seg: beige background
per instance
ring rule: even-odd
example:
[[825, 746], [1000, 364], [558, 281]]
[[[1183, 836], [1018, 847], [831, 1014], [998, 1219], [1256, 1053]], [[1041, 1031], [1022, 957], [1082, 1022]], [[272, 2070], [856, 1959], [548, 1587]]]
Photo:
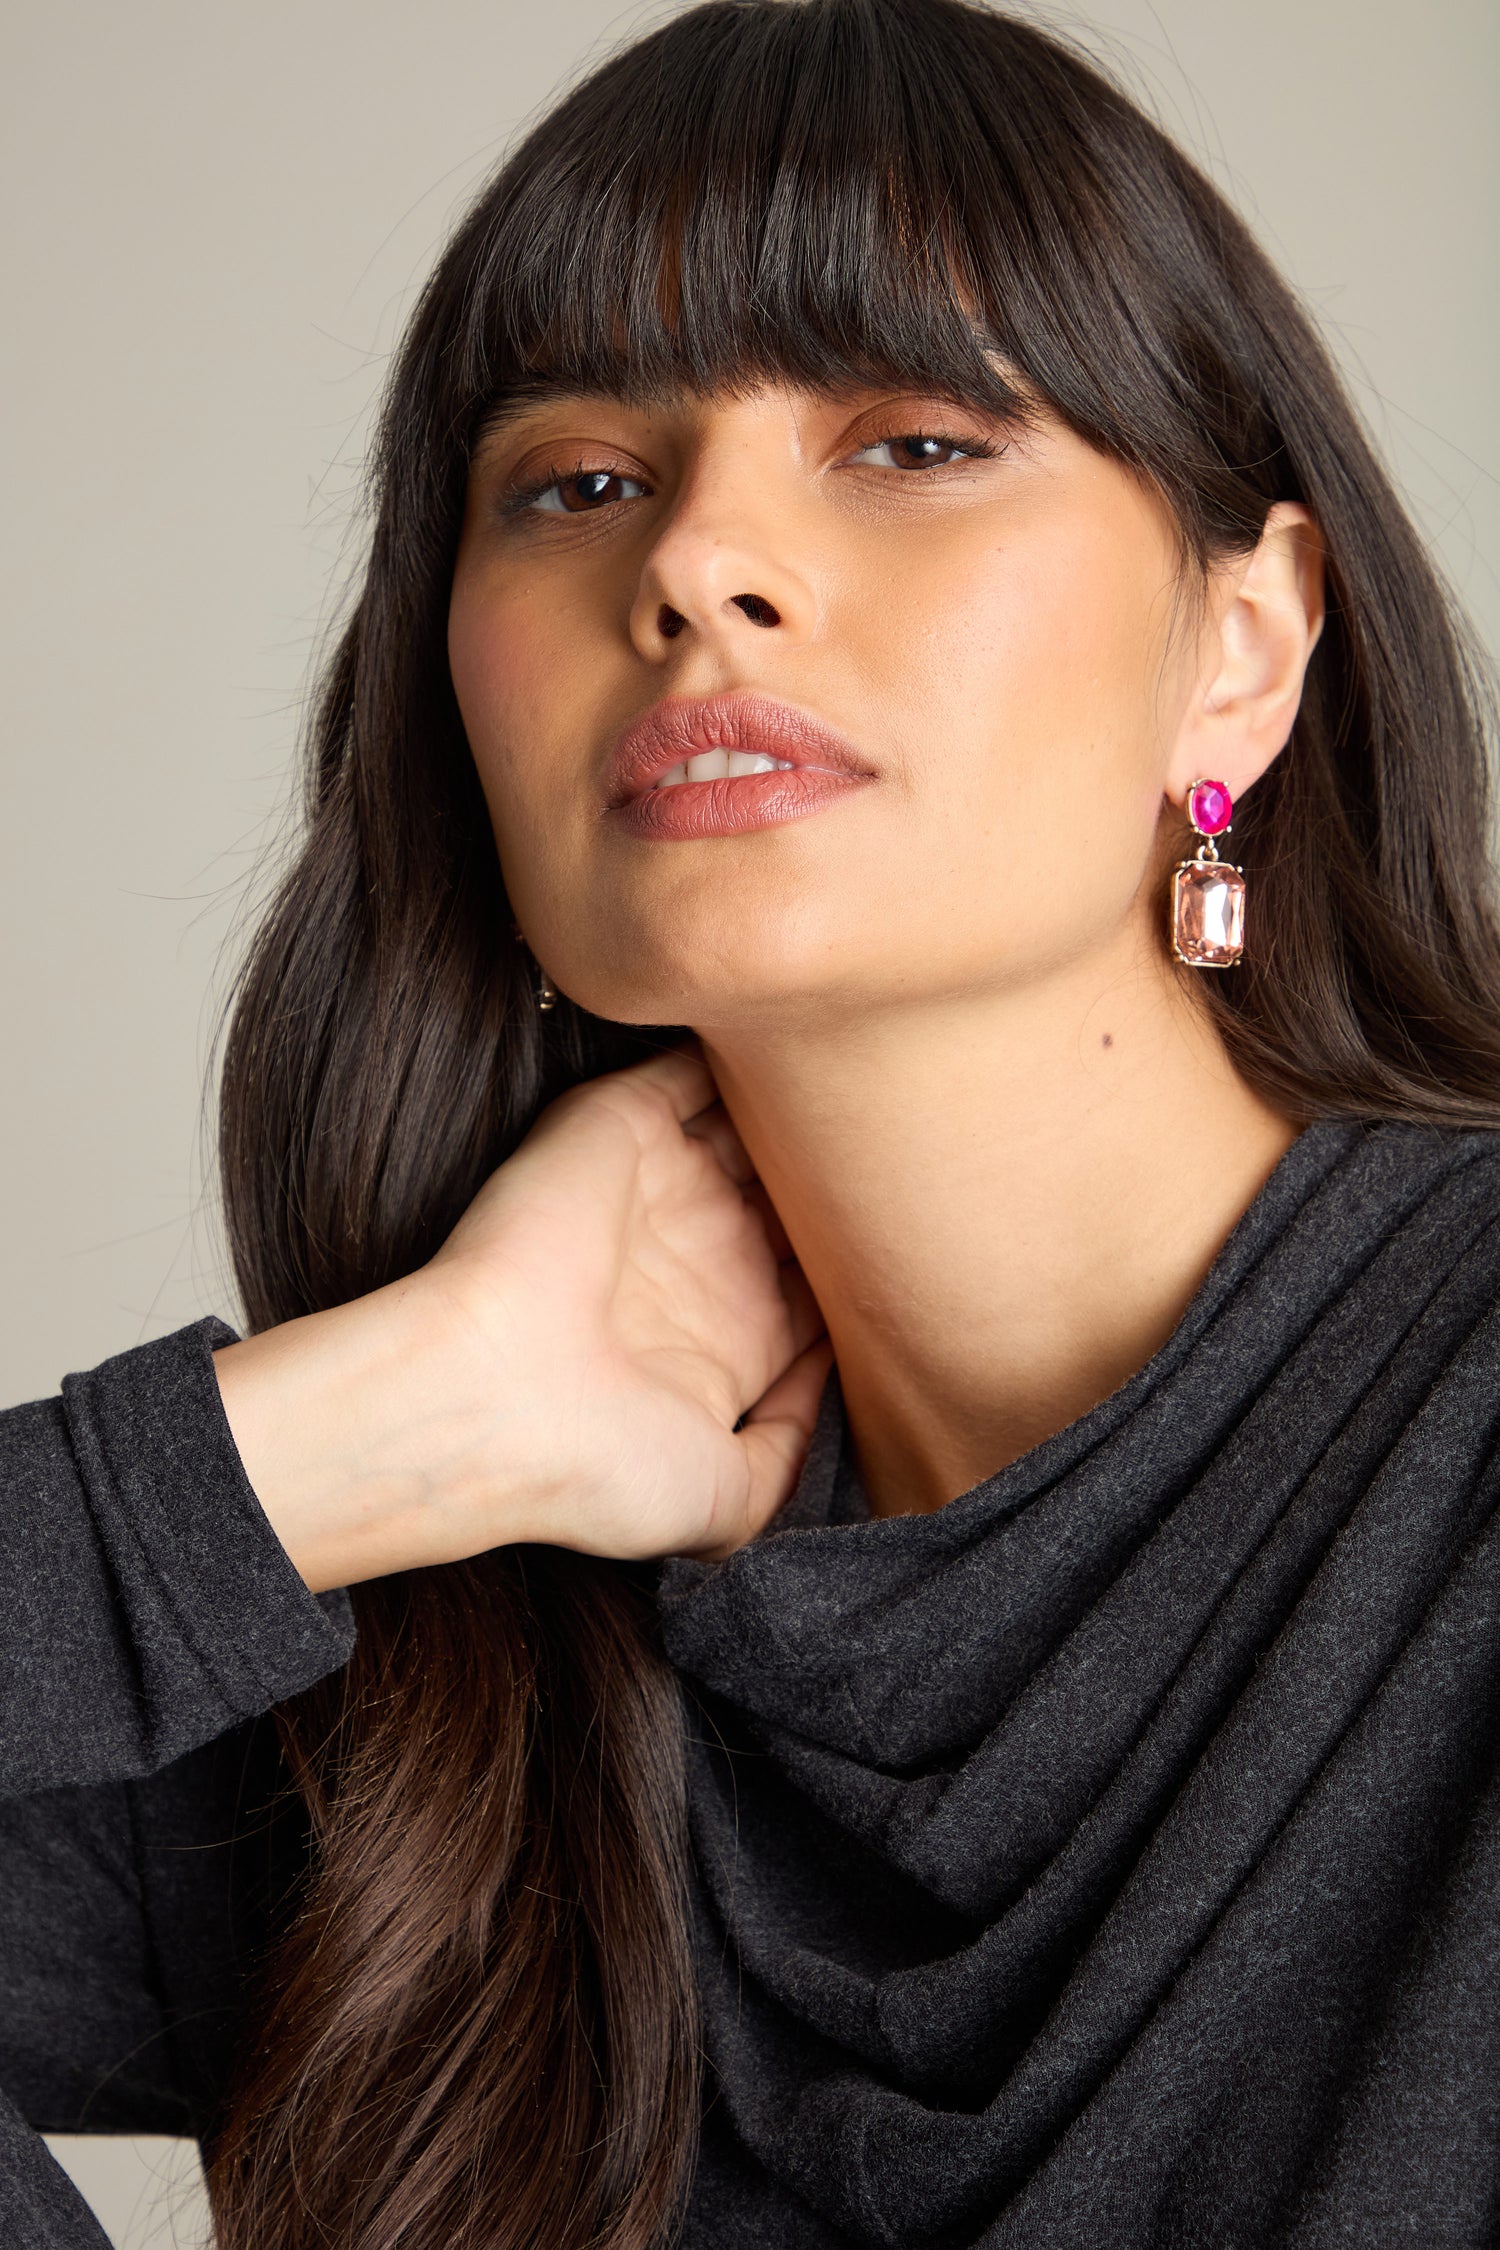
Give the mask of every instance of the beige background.
[[[395, 334], [449, 221], [522, 120], [608, 45], [671, 9], [485, 0], [264, 0], [237, 10], [199, 0], [34, 0], [0, 31], [5, 133], [4, 703], [0, 1175], [0, 1403], [51, 1391], [61, 1374], [230, 1303], [201, 1158], [207, 1043], [256, 866], [285, 831], [289, 759], [316, 634], [359, 547], [352, 501], [366, 420]], [[1200, 0], [1100, 0], [1081, 21], [1244, 210], [1319, 314], [1428, 537], [1494, 646], [1500, 643], [1500, 452], [1496, 440], [1500, 14], [1485, 0]], [[118, 2244], [196, 2242], [203, 2222], [189, 2162], [169, 2143], [60, 2145]]]

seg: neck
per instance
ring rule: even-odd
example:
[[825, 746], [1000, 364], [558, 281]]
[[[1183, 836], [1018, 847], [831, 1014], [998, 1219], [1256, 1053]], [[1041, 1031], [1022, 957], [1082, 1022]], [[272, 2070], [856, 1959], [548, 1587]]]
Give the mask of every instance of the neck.
[[1298, 1130], [1237, 1075], [1187, 975], [1127, 940], [1111, 958], [1091, 957], [1020, 993], [960, 997], [768, 1031], [701, 1034], [724, 1099], [821, 1306], [832, 1342], [861, 1476], [878, 1515], [937, 1509], [1107, 1398], [1166, 1341], [1233, 1227]]

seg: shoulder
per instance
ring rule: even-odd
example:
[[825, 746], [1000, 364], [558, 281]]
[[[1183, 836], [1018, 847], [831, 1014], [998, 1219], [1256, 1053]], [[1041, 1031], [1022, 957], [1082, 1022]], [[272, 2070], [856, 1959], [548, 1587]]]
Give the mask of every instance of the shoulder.
[[1491, 1207], [1500, 1214], [1500, 1120], [1488, 1128], [1385, 1120], [1364, 1120], [1357, 1128], [1359, 1154], [1407, 1176], [1413, 1185], [1439, 1191], [1462, 1206]]
[[1357, 1125], [1349, 1134], [1343, 1159], [1335, 1168], [1355, 1206], [1362, 1206], [1369, 1247], [1399, 1236], [1430, 1270], [1445, 1271], [1464, 1265], [1475, 1283], [1487, 1272], [1500, 1292], [1500, 1126], [1481, 1128], [1373, 1120]]

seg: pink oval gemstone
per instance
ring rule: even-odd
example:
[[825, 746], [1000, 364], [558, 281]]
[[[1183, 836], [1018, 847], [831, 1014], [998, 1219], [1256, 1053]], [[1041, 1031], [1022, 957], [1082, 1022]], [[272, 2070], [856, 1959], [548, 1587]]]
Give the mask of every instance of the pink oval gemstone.
[[1232, 814], [1232, 802], [1229, 792], [1221, 782], [1200, 780], [1191, 790], [1187, 808], [1190, 821], [1199, 834], [1217, 835], [1229, 827]]

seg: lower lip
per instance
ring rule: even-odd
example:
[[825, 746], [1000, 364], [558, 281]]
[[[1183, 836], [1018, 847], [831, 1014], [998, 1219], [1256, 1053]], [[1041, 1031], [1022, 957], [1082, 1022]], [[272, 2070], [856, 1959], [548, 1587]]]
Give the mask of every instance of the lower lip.
[[805, 817], [862, 786], [873, 777], [814, 767], [797, 768], [684, 783], [647, 790], [611, 811], [608, 817], [634, 836], [666, 840], [693, 840], [769, 827]]

